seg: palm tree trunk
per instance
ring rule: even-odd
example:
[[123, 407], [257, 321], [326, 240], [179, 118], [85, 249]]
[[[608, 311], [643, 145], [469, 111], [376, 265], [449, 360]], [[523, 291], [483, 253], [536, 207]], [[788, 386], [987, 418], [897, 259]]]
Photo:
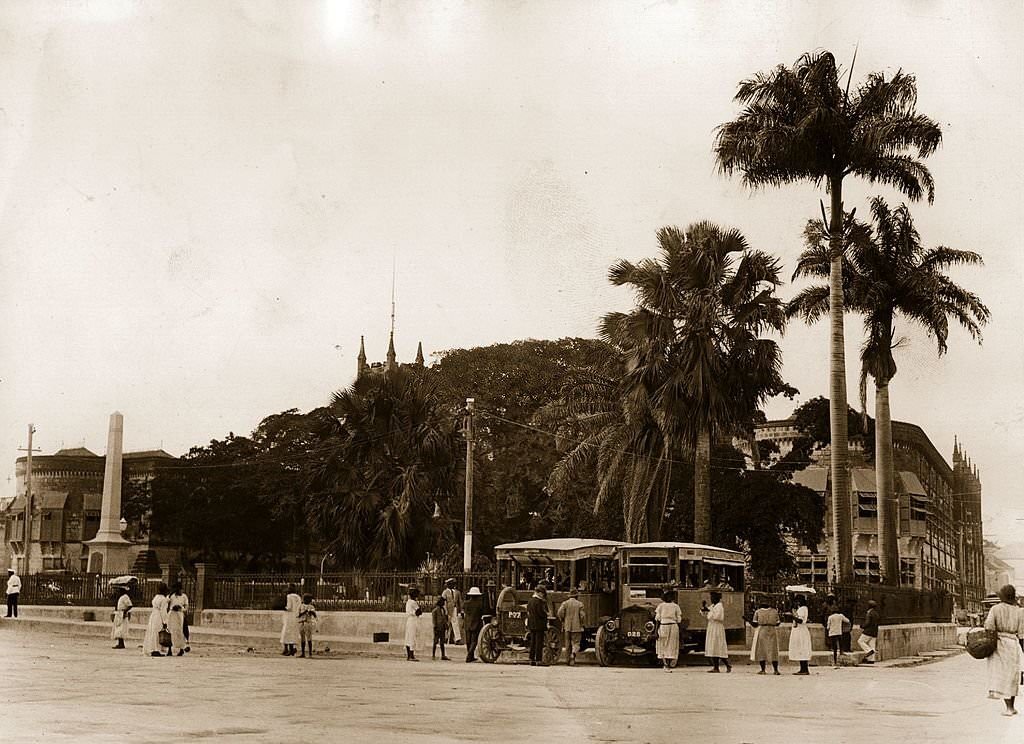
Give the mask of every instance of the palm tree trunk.
[[878, 531], [878, 541], [883, 584], [895, 586], [900, 584], [899, 561], [899, 551], [897, 534], [898, 524], [898, 511], [894, 483], [893, 448], [889, 402], [888, 380], [875, 380], [875, 407], [875, 458]]
[[696, 442], [694, 464], [694, 541], [698, 543], [711, 544], [712, 539], [711, 530], [710, 481], [710, 429], [705, 425], [698, 432]]
[[833, 569], [840, 583], [853, 581], [851, 492], [848, 445], [848, 414], [845, 357], [843, 284], [842, 278], [843, 223], [842, 176], [830, 177], [831, 207], [829, 231], [832, 257], [830, 271], [830, 417], [832, 556]]

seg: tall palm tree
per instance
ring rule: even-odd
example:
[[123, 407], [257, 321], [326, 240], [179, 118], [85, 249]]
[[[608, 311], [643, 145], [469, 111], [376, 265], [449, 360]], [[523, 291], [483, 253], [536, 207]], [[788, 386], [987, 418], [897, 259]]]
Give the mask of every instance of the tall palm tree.
[[[879, 541], [883, 582], [898, 585], [900, 573], [897, 535], [898, 503], [894, 486], [894, 469], [888, 385], [898, 371], [892, 351], [900, 344], [895, 337], [895, 319], [900, 315], [923, 326], [936, 341], [939, 355], [946, 353], [950, 318], [961, 324], [973, 338], [981, 342], [981, 327], [989, 319], [989, 310], [976, 295], [953, 283], [944, 272], [950, 266], [983, 264], [980, 254], [943, 247], [924, 249], [906, 204], [892, 210], [880, 196], [871, 200], [871, 226], [852, 219], [843, 256], [843, 301], [846, 309], [863, 314], [865, 338], [861, 349], [861, 408], [866, 411], [866, 380], [869, 375], [875, 384], [875, 462]], [[824, 278], [831, 275], [831, 254], [827, 236], [819, 223], [812, 221], [805, 232], [807, 246], [799, 260], [793, 278], [804, 277]], [[787, 306], [787, 312], [813, 322], [830, 312], [830, 292], [827, 286], [810, 286], [801, 291]]]
[[611, 268], [610, 279], [617, 286], [630, 285], [636, 292], [637, 307], [632, 313], [608, 313], [601, 324], [602, 335], [630, 355], [635, 383], [632, 388], [649, 396], [651, 412], [666, 442], [676, 448], [683, 441], [694, 450], [694, 540], [711, 543], [710, 468], [711, 443], [715, 436], [744, 431], [766, 397], [788, 389], [780, 377], [781, 355], [776, 342], [759, 336], [766, 331], [782, 332], [786, 321], [782, 302], [773, 293], [780, 282], [778, 261], [762, 251], [752, 250], [738, 230], [726, 230], [707, 221], [691, 224], [684, 232], [673, 226], [658, 230], [660, 258], [636, 263], [621, 261]]
[[312, 518], [330, 539], [329, 546], [341, 562], [363, 568], [410, 569], [418, 564], [427, 550], [438, 550], [437, 524], [431, 517], [437, 503], [446, 508], [457, 492], [460, 446], [454, 420], [444, 415], [431, 386], [406, 370], [397, 369], [359, 377], [348, 389], [334, 393], [329, 409], [334, 416], [331, 446], [325, 446], [309, 477]]
[[841, 252], [844, 232], [842, 189], [845, 176], [852, 175], [892, 186], [914, 201], [926, 196], [930, 203], [934, 198], [933, 178], [921, 160], [934, 152], [942, 141], [939, 124], [916, 112], [917, 93], [915, 76], [898, 71], [889, 78], [883, 73], [870, 73], [851, 95], [852, 69], [844, 91], [834, 56], [828, 51], [804, 53], [791, 68], [783, 65], [740, 82], [735, 99], [745, 107], [737, 118], [718, 127], [714, 148], [720, 169], [727, 175], [739, 171], [749, 187], [776, 186], [801, 181], [825, 185], [830, 196], [828, 235], [830, 242], [830, 396], [833, 561], [841, 581], [850, 581], [853, 576], [851, 494], [846, 416], [847, 402], [844, 343]]

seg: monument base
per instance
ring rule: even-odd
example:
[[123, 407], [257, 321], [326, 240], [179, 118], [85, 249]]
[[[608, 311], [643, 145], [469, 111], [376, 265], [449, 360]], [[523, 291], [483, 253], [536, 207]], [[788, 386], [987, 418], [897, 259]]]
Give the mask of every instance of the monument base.
[[131, 567], [133, 560], [130, 554], [131, 543], [118, 536], [114, 539], [99, 536], [85, 543], [89, 549], [87, 570], [91, 573], [126, 574]]

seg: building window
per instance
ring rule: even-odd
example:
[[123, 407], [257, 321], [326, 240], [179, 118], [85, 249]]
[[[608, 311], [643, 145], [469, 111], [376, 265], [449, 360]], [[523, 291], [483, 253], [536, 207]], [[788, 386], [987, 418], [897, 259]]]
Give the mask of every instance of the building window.
[[927, 519], [928, 512], [927, 501], [912, 495], [910, 498], [910, 519], [924, 521]]
[[880, 563], [878, 556], [854, 556], [854, 573], [855, 581], [862, 583], [881, 583]]
[[857, 516], [861, 518], [877, 518], [877, 501], [876, 494], [871, 492], [857, 492]]
[[796, 560], [797, 566], [798, 580], [803, 583], [810, 584], [823, 584], [828, 582], [827, 560], [827, 556], [823, 554], [798, 556]]
[[901, 557], [900, 562], [901, 584], [908, 586], [915, 586], [917, 577], [916, 570], [916, 560], [912, 559], [902, 559]]

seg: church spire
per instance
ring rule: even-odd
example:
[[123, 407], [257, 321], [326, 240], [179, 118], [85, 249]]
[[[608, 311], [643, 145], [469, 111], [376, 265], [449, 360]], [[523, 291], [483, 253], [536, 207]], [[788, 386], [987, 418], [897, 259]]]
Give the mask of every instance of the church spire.
[[422, 346], [422, 342], [419, 342], [415, 359], [415, 364], [420, 367], [424, 367], [424, 359]]
[[360, 338], [360, 349], [357, 358], [357, 379], [363, 375], [367, 369], [367, 359], [365, 351], [364, 338], [362, 335]]

